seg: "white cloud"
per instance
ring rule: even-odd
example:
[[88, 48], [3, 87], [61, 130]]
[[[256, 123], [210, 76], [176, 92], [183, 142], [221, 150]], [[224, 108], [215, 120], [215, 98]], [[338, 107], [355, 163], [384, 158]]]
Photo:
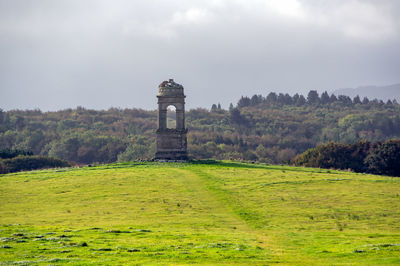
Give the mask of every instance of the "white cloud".
[[349, 2], [339, 7], [333, 12], [332, 17], [333, 22], [338, 24], [345, 35], [354, 38], [368, 40], [380, 40], [395, 35], [395, 27], [390, 16], [386, 16], [377, 6], [366, 2], [354, 1], [349, 1]]
[[290, 25], [296, 27], [301, 23], [311, 29], [322, 27], [325, 31], [342, 34], [343, 37], [357, 40], [378, 42], [388, 38], [397, 37], [399, 30], [399, 23], [396, 23], [396, 19], [384, 6], [369, 1], [353, 0], [337, 0], [316, 4], [309, 0], [211, 0], [200, 2], [194, 1], [186, 5], [186, 9], [173, 12], [171, 17], [166, 20], [152, 22], [152, 33], [159, 31], [158, 35], [162, 37], [179, 36], [179, 27], [186, 26], [195, 26], [215, 24], [231, 24], [233, 25], [239, 21], [245, 25], [253, 26], [250, 21], [258, 21], [260, 25], [271, 24], [275, 24], [279, 27], [284, 27]]
[[303, 6], [301, 2], [297, 0], [270, 0], [265, 2], [266, 6], [270, 9], [275, 13], [280, 15], [283, 16], [294, 18], [304, 18], [306, 15]]
[[203, 25], [207, 25], [214, 22], [216, 18], [214, 14], [209, 10], [205, 8], [191, 7], [185, 10], [181, 11], [176, 11], [172, 13], [172, 15], [166, 17], [161, 20], [151, 21], [144, 23], [144, 28], [147, 34], [167, 40], [171, 41], [176, 39], [179, 35], [180, 29], [190, 27], [191, 32], [192, 31], [197, 29], [193, 27], [199, 27]]
[[345, 1], [332, 1], [330, 4], [321, 6], [308, 6], [308, 16], [310, 24], [324, 28], [328, 31], [337, 31], [347, 38], [364, 41], [385, 41], [387, 38], [396, 37], [398, 29], [395, 21], [396, 19], [383, 8], [379, 5], [364, 1], [354, 0], [349, 0]]
[[212, 22], [214, 19], [214, 15], [208, 10], [204, 8], [190, 8], [186, 10], [182, 12], [183, 11], [178, 11], [173, 14], [171, 23], [175, 25], [188, 25], [193, 24], [198, 25]]
[[[180, 35], [181, 30], [186, 30], [191, 27], [190, 31], [196, 31], [199, 27], [217, 24], [235, 25], [239, 21], [244, 27], [254, 27], [254, 23], [258, 22], [260, 27], [264, 25], [277, 25], [275, 27], [298, 26], [299, 22], [311, 29], [316, 28], [322, 28], [326, 31], [336, 32], [347, 38], [378, 42], [398, 35], [400, 31], [396, 12], [387, 9], [391, 6], [387, 0], [381, 2], [387, 5], [364, 0], [333, 0], [327, 1], [305, 0], [239, 0], [165, 1], [156, 1], [147, 3], [121, 0], [113, 2], [101, 1], [90, 4], [79, 4], [73, 1], [70, 5], [64, 2], [58, 6], [53, 2], [48, 2], [40, 8], [36, 5], [32, 5], [31, 10], [21, 8], [21, 13], [15, 12], [15, 17], [4, 13], [0, 23], [0, 32], [9, 34], [34, 35], [46, 34], [50, 32], [59, 34], [89, 31], [94, 35], [109, 30], [118, 31], [124, 35], [141, 35], [146, 34], [166, 39], [173, 39]], [[160, 8], [155, 8], [155, 4]]]

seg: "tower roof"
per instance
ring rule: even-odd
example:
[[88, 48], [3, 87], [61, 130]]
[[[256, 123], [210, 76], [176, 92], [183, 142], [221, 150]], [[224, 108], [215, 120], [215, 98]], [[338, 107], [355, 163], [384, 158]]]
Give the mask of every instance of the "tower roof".
[[158, 96], [182, 96], [184, 95], [183, 88], [184, 90], [183, 86], [177, 83], [172, 79], [169, 79], [169, 81], [163, 81], [159, 86], [159, 91]]

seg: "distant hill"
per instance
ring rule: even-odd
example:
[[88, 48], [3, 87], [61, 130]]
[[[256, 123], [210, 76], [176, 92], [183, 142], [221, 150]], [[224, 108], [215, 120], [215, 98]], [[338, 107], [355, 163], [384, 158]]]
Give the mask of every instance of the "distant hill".
[[387, 101], [385, 100], [391, 99], [391, 100], [395, 99], [400, 102], [400, 84], [393, 84], [395, 85], [383, 86], [366, 86], [355, 88], [348, 88], [340, 89], [333, 91], [333, 94], [338, 95], [346, 95], [352, 97], [356, 97], [354, 96], [358, 95], [362, 98], [364, 97], [368, 97], [369, 99], [373, 99], [378, 98], [376, 99]]

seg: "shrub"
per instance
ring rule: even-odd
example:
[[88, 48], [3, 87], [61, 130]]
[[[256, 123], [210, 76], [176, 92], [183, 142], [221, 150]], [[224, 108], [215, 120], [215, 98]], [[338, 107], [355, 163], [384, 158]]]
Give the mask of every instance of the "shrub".
[[7, 167], [1, 159], [0, 161], [0, 174], [4, 174], [8, 173]]
[[5, 159], [13, 158], [21, 155], [28, 156], [33, 155], [32, 151], [28, 151], [15, 149], [2, 149], [4, 150], [0, 150], [0, 158]]
[[[3, 166], [5, 166], [7, 172], [14, 172], [30, 170], [49, 168], [65, 167], [72, 166], [68, 162], [58, 159], [49, 157], [41, 156], [19, 156], [10, 159], [6, 159], [2, 161]], [[0, 164], [0, 170], [1, 168], [1, 162]]]
[[349, 169], [356, 172], [368, 172], [376, 174], [381, 174], [393, 176], [400, 176], [400, 140], [390, 140], [383, 143], [371, 143], [367, 141], [362, 141], [352, 144], [338, 144], [332, 142], [324, 145], [320, 145], [315, 148], [310, 149], [294, 158], [291, 163], [300, 166], [313, 167], [343, 169], [344, 170]]
[[351, 145], [341, 144], [337, 144], [332, 142], [325, 145], [320, 145], [315, 148], [310, 149], [294, 158], [292, 162], [296, 165], [300, 165], [310, 167], [330, 168], [341, 169], [346, 169], [351, 168], [354, 158], [352, 158], [353, 153]]
[[365, 160], [365, 163], [368, 167], [369, 172], [373, 173], [394, 176], [400, 176], [400, 140], [389, 140], [376, 147]]

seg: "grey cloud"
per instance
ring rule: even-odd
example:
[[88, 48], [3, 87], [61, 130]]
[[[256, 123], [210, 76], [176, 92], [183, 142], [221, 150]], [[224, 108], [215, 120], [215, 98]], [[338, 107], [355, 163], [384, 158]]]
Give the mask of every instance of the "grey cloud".
[[[126, 0], [108, 1], [14, 1], [0, 0], [0, 96], [0, 108], [40, 108], [46, 110], [53, 110], [81, 105], [91, 108], [104, 109], [112, 106], [154, 109], [157, 85], [163, 80], [172, 77], [185, 86], [189, 107], [209, 107], [212, 103], [220, 102], [226, 107], [231, 102], [235, 102], [241, 95], [266, 94], [271, 90], [293, 93], [305, 93], [310, 89], [332, 90], [338, 88], [372, 84], [383, 85], [399, 82], [400, 57], [399, 48], [399, 24], [395, 14], [400, 10], [399, 1], [352, 1], [280, 0], [263, 1], [259, 0], [211, 1], [130, 1]], [[353, 10], [356, 6], [364, 10]], [[389, 27], [379, 31], [381, 26]]]

